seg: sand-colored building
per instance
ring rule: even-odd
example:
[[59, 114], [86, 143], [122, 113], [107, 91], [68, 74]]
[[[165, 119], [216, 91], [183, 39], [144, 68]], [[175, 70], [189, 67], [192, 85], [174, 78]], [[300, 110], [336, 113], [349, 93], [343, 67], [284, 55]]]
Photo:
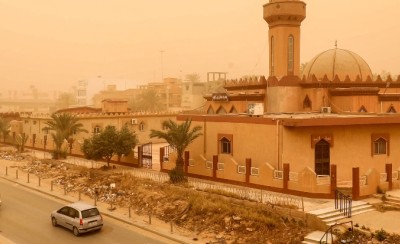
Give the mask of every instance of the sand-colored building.
[[[399, 187], [400, 155], [396, 148], [400, 146], [400, 115], [400, 78], [372, 79], [372, 72], [366, 61], [359, 55], [351, 51], [337, 47], [321, 52], [311, 59], [300, 73], [300, 34], [301, 22], [306, 18], [306, 4], [298, 0], [270, 0], [264, 7], [264, 18], [269, 27], [269, 77], [226, 81], [224, 92], [205, 95], [206, 103], [203, 115], [178, 115], [178, 122], [189, 118], [193, 120], [193, 124], [202, 126], [204, 135], [192, 144], [185, 156], [187, 173], [192, 176], [294, 194], [324, 197], [332, 197], [334, 190], [343, 187], [352, 189], [354, 198], [362, 197], [376, 192], [378, 187], [384, 189]], [[165, 170], [174, 166], [172, 161], [162, 165]]]

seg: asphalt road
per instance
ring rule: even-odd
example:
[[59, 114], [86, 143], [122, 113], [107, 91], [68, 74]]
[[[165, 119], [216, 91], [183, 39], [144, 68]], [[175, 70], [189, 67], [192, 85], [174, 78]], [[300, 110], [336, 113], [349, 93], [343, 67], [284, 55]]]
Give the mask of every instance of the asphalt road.
[[153, 234], [107, 217], [103, 215], [104, 225], [101, 231], [84, 234], [78, 237], [74, 236], [71, 231], [60, 227], [53, 227], [51, 224], [50, 215], [51, 211], [59, 208], [66, 203], [61, 201], [31, 190], [19, 185], [0, 178], [0, 193], [2, 201], [2, 205], [0, 208], [0, 234], [12, 241], [19, 244], [23, 244], [27, 243], [31, 244], [58, 243], [56, 244], [69, 243], [94, 243], [98, 244], [105, 243], [153, 244], [172, 243], [171, 240], [167, 240]]

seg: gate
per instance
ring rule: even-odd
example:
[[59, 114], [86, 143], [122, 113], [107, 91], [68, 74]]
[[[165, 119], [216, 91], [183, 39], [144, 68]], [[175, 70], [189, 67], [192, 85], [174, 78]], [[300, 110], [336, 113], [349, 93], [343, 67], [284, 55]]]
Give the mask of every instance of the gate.
[[142, 149], [141, 162], [140, 162], [144, 169], [145, 168], [152, 169], [152, 144], [151, 142], [142, 145]]

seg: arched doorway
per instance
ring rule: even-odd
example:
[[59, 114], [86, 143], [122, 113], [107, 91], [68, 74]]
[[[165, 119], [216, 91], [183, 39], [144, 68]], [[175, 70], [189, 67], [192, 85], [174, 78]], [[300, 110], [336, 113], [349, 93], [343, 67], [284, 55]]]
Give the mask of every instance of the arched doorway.
[[321, 140], [316, 144], [315, 145], [315, 171], [317, 175], [330, 175], [330, 145], [327, 141], [323, 140]]

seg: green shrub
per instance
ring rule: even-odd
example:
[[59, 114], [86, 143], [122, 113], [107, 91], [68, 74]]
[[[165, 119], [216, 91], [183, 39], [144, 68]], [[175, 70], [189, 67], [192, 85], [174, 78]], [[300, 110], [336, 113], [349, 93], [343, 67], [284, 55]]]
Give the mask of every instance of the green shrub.
[[387, 238], [388, 234], [386, 231], [381, 228], [381, 230], [379, 230], [375, 231], [375, 238], [379, 241], [383, 241]]

